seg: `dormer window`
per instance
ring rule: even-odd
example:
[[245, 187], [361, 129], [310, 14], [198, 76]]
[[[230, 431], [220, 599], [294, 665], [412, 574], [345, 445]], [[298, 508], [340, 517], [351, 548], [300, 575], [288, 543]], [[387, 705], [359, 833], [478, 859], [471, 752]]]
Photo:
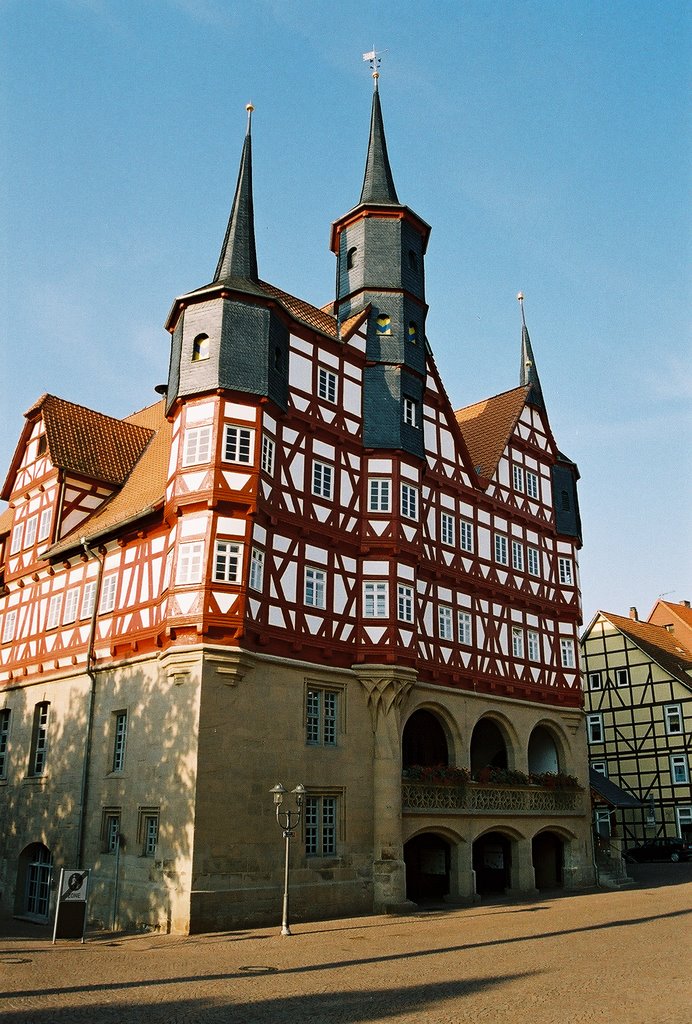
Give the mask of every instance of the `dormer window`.
[[47, 449], [47, 438], [45, 433], [40, 436], [38, 440], [37, 451], [37, 457], [41, 457], [46, 453]]
[[355, 268], [357, 251], [357, 247], [354, 246], [348, 249], [347, 254], [347, 270], [349, 271]]
[[209, 337], [205, 334], [200, 334], [193, 340], [192, 355], [192, 361], [201, 361], [209, 358]]

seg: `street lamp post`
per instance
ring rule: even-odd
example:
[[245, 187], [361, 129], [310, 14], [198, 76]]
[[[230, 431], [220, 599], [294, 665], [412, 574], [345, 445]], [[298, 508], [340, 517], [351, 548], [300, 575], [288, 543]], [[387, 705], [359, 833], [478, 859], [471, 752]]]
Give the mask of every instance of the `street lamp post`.
[[288, 936], [292, 935], [288, 922], [289, 894], [289, 856], [290, 840], [295, 834], [295, 830], [300, 823], [305, 788], [300, 783], [291, 791], [296, 803], [296, 810], [282, 809], [283, 799], [287, 792], [283, 785], [277, 784], [269, 791], [273, 794], [275, 807], [277, 824], [281, 828], [285, 843], [284, 887], [281, 936]]

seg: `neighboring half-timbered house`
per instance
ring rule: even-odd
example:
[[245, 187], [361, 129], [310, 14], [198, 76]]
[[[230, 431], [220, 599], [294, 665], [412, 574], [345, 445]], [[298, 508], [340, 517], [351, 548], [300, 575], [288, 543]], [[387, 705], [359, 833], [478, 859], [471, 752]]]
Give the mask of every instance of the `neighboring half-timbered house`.
[[30, 411], [1, 496], [10, 503], [0, 518], [0, 804], [7, 827], [0, 836], [0, 897], [5, 908], [45, 920], [55, 865], [93, 868], [92, 917], [185, 932], [271, 919], [282, 879], [282, 848], [269, 790], [277, 780], [307, 788], [300, 834], [293, 851], [293, 909], [302, 917], [402, 907], [427, 896], [472, 900], [487, 893], [585, 885], [592, 881], [589, 814], [586, 752], [578, 655], [580, 530], [575, 467], [555, 445], [525, 322], [519, 387], [456, 412], [444, 390], [426, 334], [425, 257], [430, 227], [397, 197], [388, 157], [376, 79], [364, 183], [359, 203], [332, 226], [331, 247], [337, 258], [337, 296], [321, 310], [260, 280], [253, 226], [250, 118], [228, 227], [213, 281], [175, 300], [166, 325], [171, 337], [170, 371], [159, 402], [121, 421], [46, 395]]
[[677, 604], [658, 600], [646, 622], [640, 621], [633, 607], [629, 617], [599, 611], [581, 638], [590, 767], [636, 798], [632, 804], [610, 811], [606, 808], [597, 809], [597, 827], [602, 836], [614, 836], [629, 847], [648, 839], [680, 837], [692, 840], [692, 786], [690, 780], [690, 755], [692, 740], [692, 650], [689, 645], [692, 623], [689, 601]]

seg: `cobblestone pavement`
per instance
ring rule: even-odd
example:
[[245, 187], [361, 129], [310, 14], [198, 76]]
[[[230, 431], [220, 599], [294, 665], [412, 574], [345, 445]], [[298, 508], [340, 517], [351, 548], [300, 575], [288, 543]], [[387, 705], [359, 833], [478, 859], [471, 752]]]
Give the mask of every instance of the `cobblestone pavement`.
[[406, 917], [371, 917], [294, 925], [292, 937], [281, 937], [276, 927], [182, 938], [155, 934], [90, 936], [85, 944], [61, 940], [53, 946], [45, 929], [8, 921], [0, 939], [0, 1020], [5, 1024], [111, 1024], [193, 1024], [198, 1021], [213, 1024], [366, 1024], [385, 1021], [402, 1024], [463, 1024], [467, 1022], [550, 1024], [604, 1022], [622, 1024], [690, 1024], [692, 1010], [688, 996], [692, 865], [661, 865], [654, 882], [640, 881], [637, 888], [619, 892], [593, 891], [584, 894], [421, 911]]

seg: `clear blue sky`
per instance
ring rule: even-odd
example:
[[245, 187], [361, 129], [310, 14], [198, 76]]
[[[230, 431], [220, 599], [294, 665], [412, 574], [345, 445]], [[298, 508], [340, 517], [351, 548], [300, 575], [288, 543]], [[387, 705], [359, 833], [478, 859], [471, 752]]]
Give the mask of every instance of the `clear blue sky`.
[[580, 464], [584, 545], [581, 561], [585, 621], [599, 608], [623, 613], [635, 604], [644, 616], [661, 593], [676, 601], [692, 597], [691, 458], [692, 359], [690, 353], [689, 74], [692, 18], [688, 4], [669, 0], [514, 2], [483, 0], [357, 3], [304, 0], [0, 0], [0, 144], [2, 269], [0, 473], [4, 476], [28, 407], [45, 391], [120, 417], [155, 400], [152, 387], [167, 376], [168, 337], [162, 326], [174, 297], [209, 281], [216, 264], [234, 188], [248, 101], [254, 102], [253, 147], [257, 245], [261, 277], [320, 306], [334, 295], [334, 258], [328, 249], [329, 223], [357, 203], [362, 181], [371, 97], [371, 78], [360, 56], [374, 45], [383, 52], [381, 94], [391, 162], [400, 199], [433, 225], [427, 260], [428, 335], [452, 402], [457, 408], [518, 384], [521, 320], [515, 294], [520, 290], [554, 433], [562, 450]]

